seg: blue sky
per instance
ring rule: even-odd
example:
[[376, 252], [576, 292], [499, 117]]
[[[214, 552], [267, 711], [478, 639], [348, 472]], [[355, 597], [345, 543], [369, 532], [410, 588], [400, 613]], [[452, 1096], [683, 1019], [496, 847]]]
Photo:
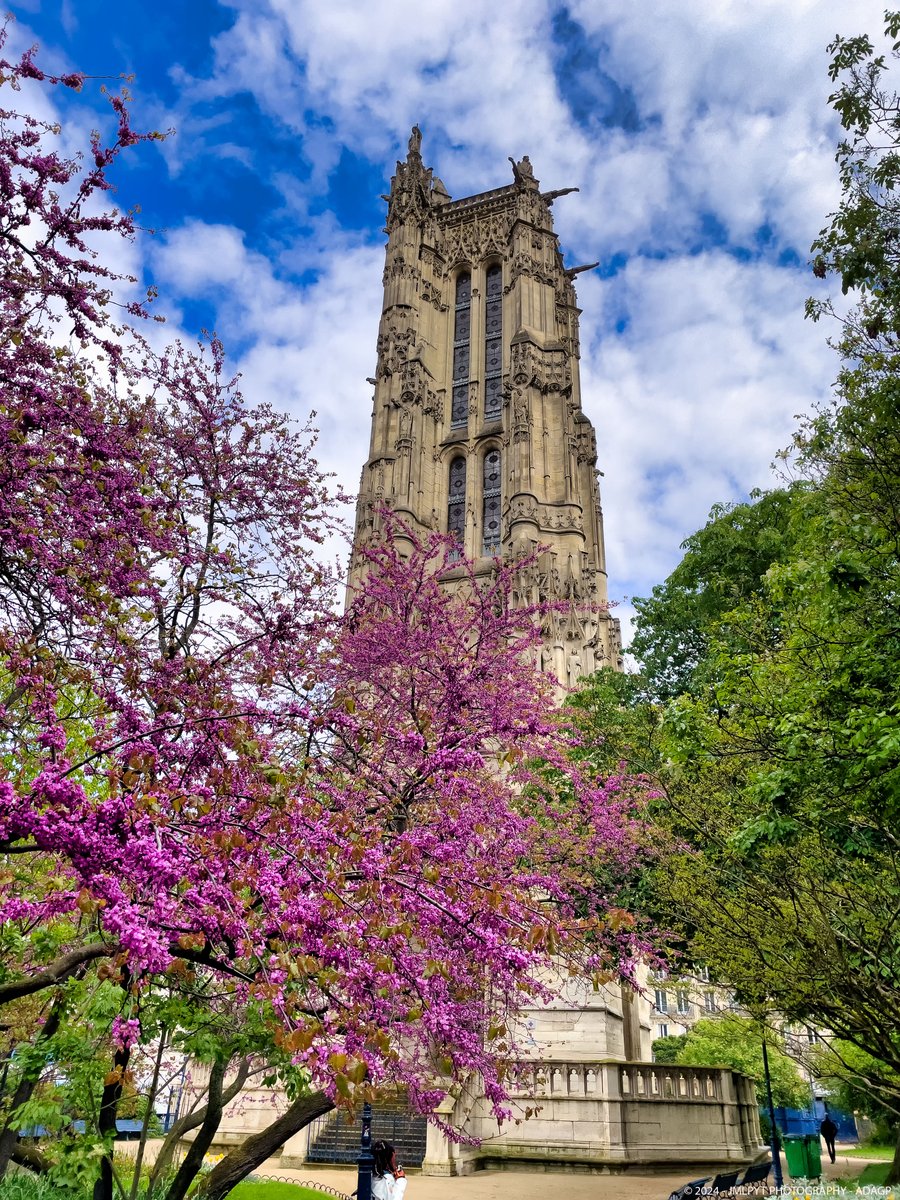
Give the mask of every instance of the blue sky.
[[[353, 492], [367, 448], [383, 253], [383, 193], [414, 121], [424, 129], [423, 155], [455, 197], [507, 183], [507, 155], [529, 154], [544, 187], [580, 187], [553, 208], [569, 264], [601, 260], [600, 270], [580, 277], [583, 405], [598, 429], [611, 590], [627, 618], [629, 596], [646, 594], [678, 562], [680, 541], [702, 523], [711, 505], [773, 482], [769, 464], [789, 439], [796, 415], [827, 396], [837, 368], [823, 329], [803, 320], [803, 303], [815, 284], [806, 264], [809, 245], [838, 200], [833, 153], [838, 131], [829, 109], [826, 44], [836, 33], [881, 32], [881, 8], [862, 0], [644, 0], [639, 4], [537, 0], [319, 0], [30, 0], [15, 6], [14, 46], [40, 42], [42, 63], [111, 77], [131, 72], [136, 126], [175, 130], [167, 142], [132, 153], [117, 174], [118, 200], [124, 207], [140, 203], [143, 223], [157, 231], [130, 248], [127, 266], [159, 287], [170, 336], [217, 328], [244, 377], [246, 393], [301, 416], [317, 411], [321, 460]], [[106, 117], [95, 86], [78, 97], [56, 97], [62, 118], [83, 132]]]

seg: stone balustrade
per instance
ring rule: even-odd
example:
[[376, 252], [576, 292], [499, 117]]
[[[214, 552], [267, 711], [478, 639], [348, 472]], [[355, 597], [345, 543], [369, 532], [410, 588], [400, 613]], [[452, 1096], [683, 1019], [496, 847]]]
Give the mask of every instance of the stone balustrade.
[[652, 1100], [700, 1101], [721, 1100], [723, 1071], [712, 1068], [663, 1066], [663, 1065], [627, 1064], [620, 1069], [622, 1097]]
[[442, 1107], [441, 1117], [467, 1136], [479, 1139], [478, 1147], [451, 1144], [437, 1129], [430, 1129], [423, 1171], [436, 1174], [465, 1174], [480, 1167], [496, 1167], [528, 1164], [603, 1171], [648, 1168], [670, 1164], [705, 1167], [751, 1162], [764, 1151], [753, 1082], [729, 1070], [644, 1063], [555, 1061], [519, 1064], [510, 1085], [514, 1118], [499, 1129], [485, 1099], [473, 1088]]
[[[654, 1064], [625, 1064], [620, 1067], [620, 1088], [623, 1098], [708, 1101], [721, 1099], [722, 1071], [715, 1068], [677, 1067]], [[522, 1064], [510, 1089], [513, 1096], [538, 1098], [548, 1096], [592, 1096], [601, 1094], [605, 1084], [604, 1064], [580, 1062], [555, 1062], [548, 1064]]]

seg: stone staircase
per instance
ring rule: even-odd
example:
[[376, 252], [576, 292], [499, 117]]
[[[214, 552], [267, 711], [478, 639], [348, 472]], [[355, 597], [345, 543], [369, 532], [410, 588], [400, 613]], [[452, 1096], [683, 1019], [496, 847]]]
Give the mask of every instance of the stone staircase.
[[[427, 1123], [425, 1118], [409, 1111], [405, 1097], [381, 1100], [373, 1106], [372, 1141], [384, 1140], [396, 1148], [398, 1161], [405, 1167], [420, 1167], [425, 1156]], [[307, 1158], [310, 1162], [333, 1163], [355, 1163], [359, 1154], [361, 1126], [359, 1118], [335, 1110], [319, 1121], [311, 1136]]]

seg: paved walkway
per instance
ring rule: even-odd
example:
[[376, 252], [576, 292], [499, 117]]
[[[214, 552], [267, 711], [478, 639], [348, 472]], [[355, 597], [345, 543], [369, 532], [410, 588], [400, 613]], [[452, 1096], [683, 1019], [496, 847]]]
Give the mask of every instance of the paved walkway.
[[[666, 1200], [670, 1193], [690, 1178], [684, 1171], [640, 1176], [630, 1173], [615, 1175], [595, 1175], [503, 1171], [483, 1171], [470, 1176], [451, 1179], [411, 1175], [407, 1191], [407, 1200]], [[353, 1171], [310, 1164], [299, 1169], [279, 1171], [276, 1158], [261, 1167], [260, 1174], [328, 1185], [348, 1194], [354, 1190], [357, 1180]], [[836, 1164], [823, 1163], [827, 1177], [858, 1175], [868, 1160], [839, 1156]], [[786, 1183], [789, 1178], [783, 1166]]]

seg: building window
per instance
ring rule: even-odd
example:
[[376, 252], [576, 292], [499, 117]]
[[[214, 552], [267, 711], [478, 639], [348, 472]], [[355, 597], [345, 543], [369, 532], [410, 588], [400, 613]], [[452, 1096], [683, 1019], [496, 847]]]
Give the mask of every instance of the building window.
[[451, 422], [452, 426], [466, 425], [468, 420], [468, 385], [470, 369], [471, 301], [471, 276], [467, 272], [457, 278], [454, 323]]
[[707, 1012], [713, 1012], [717, 1011], [717, 1006], [715, 994], [711, 991], [707, 991], [704, 996], [704, 1007]]
[[688, 992], [684, 990], [679, 990], [676, 994], [676, 1000], [677, 1010], [679, 1014], [689, 1014], [691, 1010], [691, 1006]]
[[497, 448], [487, 451], [483, 461], [483, 554], [496, 554], [500, 547], [501, 511], [501, 454]]
[[485, 362], [484, 415], [486, 420], [498, 419], [501, 413], [502, 403], [502, 273], [500, 265], [493, 265], [486, 272], [485, 344]]
[[697, 979], [702, 982], [709, 982], [709, 971], [708, 967], [701, 967], [695, 967], [695, 971]]
[[657, 1026], [659, 1038], [665, 1038], [669, 1036], [669, 1028], [668, 1024], [662, 1023]]
[[660, 989], [655, 989], [655, 1006], [657, 1010], [664, 1013], [668, 1011], [668, 996], [666, 990]]
[[451, 461], [449, 472], [448, 518], [447, 525], [448, 533], [458, 541], [461, 548], [464, 542], [465, 526], [466, 485], [466, 459], [458, 455]]

